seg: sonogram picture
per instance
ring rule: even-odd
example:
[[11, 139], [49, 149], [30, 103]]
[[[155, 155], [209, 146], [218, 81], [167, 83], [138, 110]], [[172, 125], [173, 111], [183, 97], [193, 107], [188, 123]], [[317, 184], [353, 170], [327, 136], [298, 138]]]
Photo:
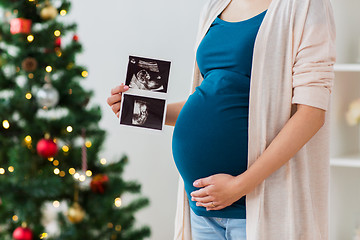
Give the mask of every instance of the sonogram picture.
[[134, 103], [134, 108], [132, 120], [132, 124], [139, 125], [144, 125], [147, 120], [149, 114], [148, 109], [148, 103], [144, 101], [139, 100], [135, 100]]
[[166, 102], [171, 62], [167, 61], [140, 57], [133, 56], [129, 56], [129, 58], [125, 84], [129, 86], [129, 90], [123, 93], [123, 97], [121, 103], [120, 120], [120, 124], [124, 126], [152, 130], [162, 130], [165, 122], [166, 106]]
[[129, 56], [129, 59], [127, 75], [125, 83], [128, 86], [133, 89], [138, 89], [147, 91], [160, 92], [167, 93], [168, 84], [170, 67], [170, 62], [168, 61], [159, 60]]

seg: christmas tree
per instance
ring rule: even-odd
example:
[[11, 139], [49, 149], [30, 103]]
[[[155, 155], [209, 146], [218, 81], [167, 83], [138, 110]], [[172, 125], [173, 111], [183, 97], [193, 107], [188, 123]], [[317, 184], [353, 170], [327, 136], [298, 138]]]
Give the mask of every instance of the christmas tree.
[[[76, 63], [76, 55], [83, 51], [76, 32], [76, 24], [65, 24], [60, 20], [69, 12], [71, 3], [66, 0], [0, 0], [0, 96], [0, 240], [56, 239], [73, 240], [129, 239], [138, 240], [150, 236], [149, 226], [136, 227], [134, 213], [150, 203], [146, 197], [137, 196], [126, 204], [122, 203], [122, 197], [124, 193], [139, 194], [142, 187], [135, 181], [125, 181], [121, 176], [128, 161], [126, 154], [117, 161], [109, 163], [99, 155], [106, 133], [98, 126], [101, 116], [100, 107], [88, 104], [93, 92], [82, 88], [81, 83], [88, 75], [86, 68]], [[57, 211], [55, 218], [55, 230], [52, 234], [49, 225], [51, 211], [65, 207], [65, 211]]]

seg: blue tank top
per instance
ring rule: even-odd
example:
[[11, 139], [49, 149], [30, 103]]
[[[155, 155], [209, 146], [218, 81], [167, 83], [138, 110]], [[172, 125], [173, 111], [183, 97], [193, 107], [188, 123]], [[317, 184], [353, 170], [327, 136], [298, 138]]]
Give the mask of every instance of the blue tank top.
[[197, 49], [196, 58], [203, 80], [200, 86], [196, 87], [195, 92], [191, 94], [182, 109], [175, 124], [172, 141], [172, 148], [174, 160], [177, 168], [184, 181], [185, 189], [191, 208], [197, 215], [211, 217], [236, 218], [242, 219], [246, 218], [245, 197], [243, 197], [229, 206], [220, 210], [206, 211], [206, 207], [196, 206], [196, 201], [191, 201], [190, 193], [198, 189], [192, 183], [197, 179], [220, 173], [224, 173], [236, 176], [247, 170], [248, 139], [248, 115], [250, 82], [253, 50], [256, 36], [267, 9], [261, 13], [249, 19], [238, 22], [227, 22], [217, 17], [214, 21]]

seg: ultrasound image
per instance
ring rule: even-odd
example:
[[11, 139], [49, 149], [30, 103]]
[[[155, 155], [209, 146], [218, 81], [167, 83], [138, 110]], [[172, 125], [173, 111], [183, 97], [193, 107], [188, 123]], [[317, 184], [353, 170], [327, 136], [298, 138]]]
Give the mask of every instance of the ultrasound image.
[[160, 99], [148, 97], [127, 94], [123, 94], [123, 104], [121, 109], [120, 124], [122, 124], [137, 127], [148, 128], [158, 130], [162, 130], [163, 123], [164, 119], [165, 105], [165, 99]]
[[134, 108], [132, 120], [132, 124], [139, 125], [144, 125], [147, 119], [149, 114], [148, 111], [148, 107], [146, 102], [138, 100], [135, 100], [134, 103]]
[[130, 88], [143, 90], [157, 92], [161, 92], [165, 93], [167, 92], [170, 69], [171, 63], [167, 61], [136, 57], [134, 56], [129, 56], [128, 70], [125, 84], [130, 86]]

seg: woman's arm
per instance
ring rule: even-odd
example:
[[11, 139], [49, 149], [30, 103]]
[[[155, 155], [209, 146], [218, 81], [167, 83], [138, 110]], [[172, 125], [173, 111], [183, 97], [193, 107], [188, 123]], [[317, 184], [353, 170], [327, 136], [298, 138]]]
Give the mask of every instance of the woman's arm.
[[297, 112], [289, 120], [267, 148], [262, 154], [249, 168], [244, 174], [237, 177], [239, 185], [244, 180], [248, 183], [246, 194], [251, 191], [265, 179], [278, 169], [294, 156], [318, 131], [322, 127], [325, 122], [325, 110], [305, 105], [299, 104]]
[[[306, 105], [298, 104], [296, 112], [288, 121], [262, 154], [244, 173], [234, 177], [227, 174], [218, 174], [210, 176], [206, 178], [199, 179], [194, 182], [194, 187], [202, 188], [191, 193], [192, 199], [198, 202], [197, 205], [206, 207], [209, 210], [219, 210], [231, 204], [250, 192], [265, 179], [291, 159], [318, 131], [323, 125], [325, 121], [325, 110]], [[216, 207], [212, 207], [212, 201]]]
[[166, 125], [175, 126], [176, 121], [179, 114], [182, 108], [186, 101], [181, 101], [183, 102], [178, 102], [169, 104], [167, 105], [167, 109], [165, 123]]

